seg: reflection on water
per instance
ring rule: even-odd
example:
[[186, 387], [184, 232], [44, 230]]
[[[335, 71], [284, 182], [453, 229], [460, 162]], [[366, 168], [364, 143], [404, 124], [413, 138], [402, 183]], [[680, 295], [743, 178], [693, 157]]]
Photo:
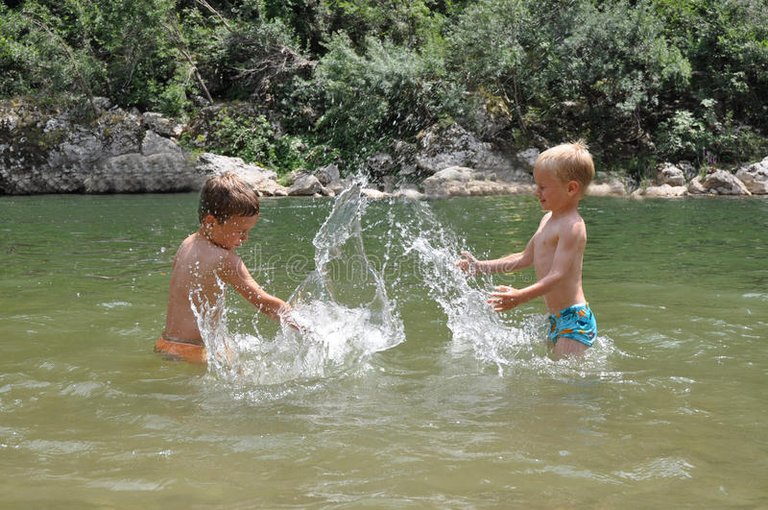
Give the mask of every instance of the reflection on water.
[[251, 306], [234, 296], [227, 304], [226, 339], [237, 355], [209, 369], [165, 360], [152, 353], [152, 345], [163, 324], [170, 263], [176, 244], [195, 228], [195, 195], [0, 197], [0, 252], [5, 255], [0, 281], [0, 465], [3, 508], [311, 508], [646, 508], [650, 507], [757, 508], [765, 506], [766, 457], [764, 387], [768, 364], [765, 245], [768, 202], [757, 199], [660, 202], [589, 198], [583, 205], [589, 236], [584, 268], [585, 291], [598, 316], [602, 336], [584, 361], [551, 361], [544, 346], [544, 305], [535, 301], [499, 317], [483, 305], [485, 293], [495, 284], [521, 285], [530, 274], [468, 279], [454, 270], [453, 259], [465, 247], [482, 256], [509, 253], [525, 245], [542, 214], [528, 196], [427, 202], [364, 202], [351, 193], [338, 200], [266, 200], [251, 243], [240, 252], [259, 282], [276, 295], [290, 297], [306, 330], [300, 334], [254, 315]]

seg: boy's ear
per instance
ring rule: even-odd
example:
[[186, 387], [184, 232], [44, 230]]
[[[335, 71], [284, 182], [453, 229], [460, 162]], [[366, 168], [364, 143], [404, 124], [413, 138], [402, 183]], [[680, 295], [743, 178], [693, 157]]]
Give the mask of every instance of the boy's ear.
[[567, 187], [567, 191], [570, 193], [576, 193], [576, 194], [580, 193], [581, 189], [581, 185], [578, 181], [572, 180], [568, 182]]
[[203, 217], [201, 221], [201, 225], [208, 227], [212, 226], [218, 223], [218, 220], [211, 214], [207, 214], [207, 215]]

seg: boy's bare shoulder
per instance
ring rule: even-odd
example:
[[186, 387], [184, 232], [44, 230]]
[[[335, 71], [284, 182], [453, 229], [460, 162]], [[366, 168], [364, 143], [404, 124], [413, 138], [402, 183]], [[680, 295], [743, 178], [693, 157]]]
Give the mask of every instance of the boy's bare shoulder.
[[569, 237], [582, 245], [586, 243], [587, 232], [586, 229], [586, 225], [581, 215], [576, 212], [563, 218], [559, 227], [560, 237]]
[[232, 252], [212, 244], [209, 241], [195, 233], [187, 237], [180, 245], [174, 260], [176, 264], [181, 263], [188, 266], [197, 266], [202, 270], [209, 270], [224, 265], [228, 265], [238, 259], [237, 255]]

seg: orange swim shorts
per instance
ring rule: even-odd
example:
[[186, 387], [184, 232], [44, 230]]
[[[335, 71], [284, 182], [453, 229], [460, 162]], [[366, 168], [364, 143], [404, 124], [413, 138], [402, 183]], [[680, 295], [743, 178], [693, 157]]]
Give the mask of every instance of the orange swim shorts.
[[205, 347], [201, 344], [194, 343], [182, 340], [171, 339], [161, 336], [156, 342], [154, 348], [155, 352], [161, 353], [169, 357], [193, 363], [205, 363], [207, 360], [207, 355]]

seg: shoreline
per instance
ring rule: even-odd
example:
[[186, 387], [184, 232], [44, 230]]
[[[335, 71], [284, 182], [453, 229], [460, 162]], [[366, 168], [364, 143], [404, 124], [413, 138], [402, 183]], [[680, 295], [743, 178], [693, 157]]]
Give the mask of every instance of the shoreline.
[[[300, 169], [279, 177], [275, 171], [234, 157], [207, 152], [192, 152], [180, 143], [189, 127], [157, 113], [130, 111], [104, 106], [92, 122], [83, 124], [66, 112], [50, 111], [0, 101], [0, 196], [51, 194], [115, 194], [183, 192], [199, 190], [207, 176], [228, 171], [236, 173], [253, 186], [261, 196], [337, 196], [355, 177], [342, 177], [343, 160], [312, 169]], [[371, 178], [362, 192], [369, 199], [403, 198], [418, 200], [470, 196], [492, 196], [532, 194], [534, 187], [531, 174], [540, 150], [533, 147], [516, 151], [504, 151], [477, 138], [456, 123], [446, 128], [434, 125], [419, 134], [417, 143], [401, 142], [370, 156], [354, 168]], [[696, 168], [688, 162], [662, 163], [656, 166], [654, 180], [642, 182], [639, 187], [621, 174], [601, 173], [600, 179], [590, 185], [587, 195], [637, 198], [681, 198], [689, 196], [747, 196], [768, 194], [768, 156], [761, 161], [741, 166], [733, 172], [713, 167]]]

